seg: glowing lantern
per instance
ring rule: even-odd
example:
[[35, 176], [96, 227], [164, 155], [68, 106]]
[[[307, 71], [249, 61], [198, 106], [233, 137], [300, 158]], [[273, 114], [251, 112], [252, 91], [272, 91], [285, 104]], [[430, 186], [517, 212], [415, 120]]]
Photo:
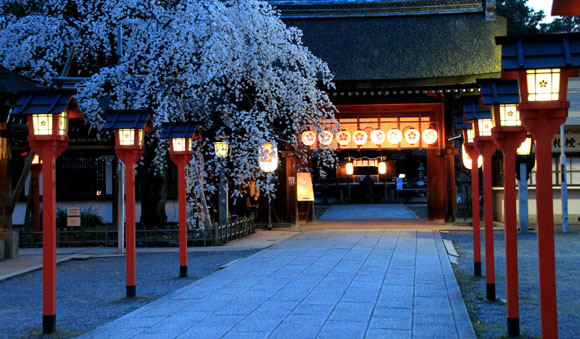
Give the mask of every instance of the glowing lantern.
[[391, 144], [396, 145], [400, 143], [403, 137], [402, 133], [400, 130], [396, 129], [392, 129], [388, 131], [387, 135], [387, 139]]
[[318, 135], [318, 137], [320, 144], [325, 145], [325, 146], [330, 144], [331, 143], [333, 139], [333, 134], [328, 131], [324, 131]]
[[223, 141], [215, 141], [214, 143], [214, 147], [215, 155], [220, 158], [224, 158], [227, 157], [228, 153], [229, 147], [227, 142], [222, 140]]
[[[466, 151], [464, 145], [462, 145], [462, 155], [463, 163], [467, 170], [472, 168], [472, 159]], [[477, 161], [477, 165], [479, 169], [482, 166], [483, 160], [482, 156], [480, 155], [479, 154]]]
[[353, 175], [354, 169], [353, 163], [349, 162], [346, 165], [346, 174], [349, 175]]
[[438, 135], [436, 130], [432, 129], [427, 129], [423, 131], [422, 136], [423, 141], [429, 145], [430, 145], [434, 144], [437, 140]]
[[351, 135], [348, 131], [342, 130], [344, 131], [340, 131], [337, 135], [337, 141], [341, 146], [345, 146], [348, 145], [351, 140]]
[[517, 149], [516, 154], [519, 155], [530, 155], [531, 153], [533, 142], [532, 138], [531, 136], [527, 136], [526, 138]]
[[269, 142], [263, 144], [260, 148], [259, 159], [259, 166], [262, 171], [266, 173], [272, 172], [276, 170], [278, 163], [278, 151], [276, 146]]
[[353, 141], [356, 145], [361, 146], [365, 144], [367, 142], [368, 136], [366, 132], [362, 130], [358, 130], [353, 133]]
[[[516, 126], [521, 126], [520, 113], [515, 104], [499, 104], [499, 123], [501, 127]], [[493, 106], [494, 110], [496, 109], [496, 106]], [[494, 121], [497, 127], [497, 121]], [[495, 113], [494, 116], [495, 118]]]
[[316, 135], [314, 132], [310, 131], [306, 131], [302, 133], [301, 139], [304, 145], [309, 146], [313, 145], [316, 139]]
[[378, 166], [378, 170], [379, 174], [383, 175], [386, 174], [387, 170], [386, 162], [382, 161], [383, 162], [379, 162]]
[[477, 120], [478, 126], [478, 137], [481, 137], [492, 136], [492, 128], [493, 126], [492, 119], [479, 119]]
[[385, 132], [379, 129], [375, 129], [377, 130], [372, 131], [370, 135], [371, 141], [376, 145], [380, 145], [385, 141], [386, 135], [385, 137]]
[[534, 69], [526, 71], [527, 85], [528, 97], [528, 101], [555, 101], [559, 100], [560, 76], [560, 69]]
[[411, 145], [413, 145], [420, 141], [420, 134], [418, 130], [414, 129], [408, 129], [404, 134], [405, 141]]

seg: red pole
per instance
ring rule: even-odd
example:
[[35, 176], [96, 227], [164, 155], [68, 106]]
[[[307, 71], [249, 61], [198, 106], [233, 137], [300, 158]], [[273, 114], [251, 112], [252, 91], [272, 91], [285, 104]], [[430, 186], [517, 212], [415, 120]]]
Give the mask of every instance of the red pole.
[[56, 172], [56, 160], [55, 149], [48, 145], [42, 147], [39, 156], [42, 160], [43, 174], [43, 333], [53, 333], [56, 328], [56, 208], [55, 204], [56, 200], [55, 184]]
[[140, 155], [139, 150], [117, 150], [118, 156], [125, 165], [125, 190], [126, 212], [126, 240], [126, 298], [134, 298], [136, 295], [136, 240], [135, 217], [135, 181], [134, 170], [136, 161]]
[[482, 155], [483, 159], [483, 184], [484, 206], [484, 227], [485, 249], [486, 285], [487, 299], [493, 301], [496, 299], [495, 282], [494, 255], [493, 222], [492, 184], [492, 156], [498, 146], [491, 140], [487, 140], [485, 141], [476, 141], [478, 149]]
[[515, 154], [517, 149], [523, 140], [525, 140], [526, 133], [523, 129], [518, 132], [503, 132], [496, 130], [496, 139], [502, 150], [504, 157], [504, 196], [505, 234], [506, 286], [507, 308], [507, 324], [509, 336], [520, 336], [519, 315], [518, 274], [517, 249], [517, 218], [516, 214], [515, 159]]
[[471, 176], [472, 184], [472, 196], [473, 240], [473, 246], [474, 254], [473, 258], [474, 262], [474, 276], [481, 276], [481, 245], [480, 232], [481, 234], [480, 225], [479, 186], [479, 175], [478, 160], [479, 154], [474, 147], [469, 147], [468, 153], [472, 160]]
[[186, 193], [186, 183], [185, 172], [187, 164], [192, 156], [185, 154], [180, 154], [178, 155], [170, 155], [171, 160], [176, 164], [178, 176], [178, 194], [179, 216], [179, 242], [180, 264], [180, 277], [182, 278], [187, 277], [188, 266], [187, 261], [187, 216]]
[[[540, 303], [541, 313], [541, 330], [543, 338], [558, 338], [557, 314], [554, 238], [553, 211], [552, 168], [552, 154], [551, 143], [554, 135], [553, 128], [536, 128], [533, 132], [536, 142], [536, 188], [537, 210], [537, 232], [539, 264]], [[538, 116], [538, 120], [539, 126], [550, 126], [551, 123], [548, 112], [541, 112]]]
[[33, 199], [33, 225], [34, 233], [41, 232], [40, 225], [40, 205], [39, 182], [39, 176], [42, 170], [42, 165], [32, 165], [31, 170], [32, 177]]

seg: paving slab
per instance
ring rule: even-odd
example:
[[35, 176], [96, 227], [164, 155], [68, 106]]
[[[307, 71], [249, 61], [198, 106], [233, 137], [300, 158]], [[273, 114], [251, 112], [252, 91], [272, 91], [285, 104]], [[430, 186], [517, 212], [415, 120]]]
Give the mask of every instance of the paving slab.
[[[421, 337], [476, 338], [450, 265], [445, 247], [438, 232], [431, 231], [353, 230], [347, 231], [315, 231], [303, 232], [240, 261], [89, 333], [82, 338], [137, 338], [142, 337], [185, 338], [193, 337], [214, 338], [401, 338]], [[188, 316], [189, 312], [204, 316]]]

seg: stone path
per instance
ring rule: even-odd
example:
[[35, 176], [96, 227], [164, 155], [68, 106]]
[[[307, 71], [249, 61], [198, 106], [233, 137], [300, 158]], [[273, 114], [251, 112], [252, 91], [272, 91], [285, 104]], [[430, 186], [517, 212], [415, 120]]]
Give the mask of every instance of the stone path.
[[331, 205], [319, 219], [322, 220], [385, 220], [408, 219], [419, 219], [419, 217], [412, 211], [402, 204], [353, 204], [349, 205]]
[[304, 232], [245, 259], [141, 308], [85, 335], [86, 338], [218, 338], [338, 338], [408, 338], [413, 337], [476, 338], [439, 234], [432, 232], [369, 230], [365, 231]]

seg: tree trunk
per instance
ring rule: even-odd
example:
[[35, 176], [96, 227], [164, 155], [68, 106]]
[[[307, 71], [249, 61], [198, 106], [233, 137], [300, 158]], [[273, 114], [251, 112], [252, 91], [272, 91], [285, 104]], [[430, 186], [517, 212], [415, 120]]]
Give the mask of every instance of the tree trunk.
[[167, 196], [167, 167], [163, 170], [158, 170], [156, 174], [153, 161], [159, 143], [156, 141], [145, 148], [143, 160], [145, 165], [140, 166], [141, 219], [140, 217], [140, 224], [142, 228], [161, 227], [166, 226], [167, 218], [165, 207]]

